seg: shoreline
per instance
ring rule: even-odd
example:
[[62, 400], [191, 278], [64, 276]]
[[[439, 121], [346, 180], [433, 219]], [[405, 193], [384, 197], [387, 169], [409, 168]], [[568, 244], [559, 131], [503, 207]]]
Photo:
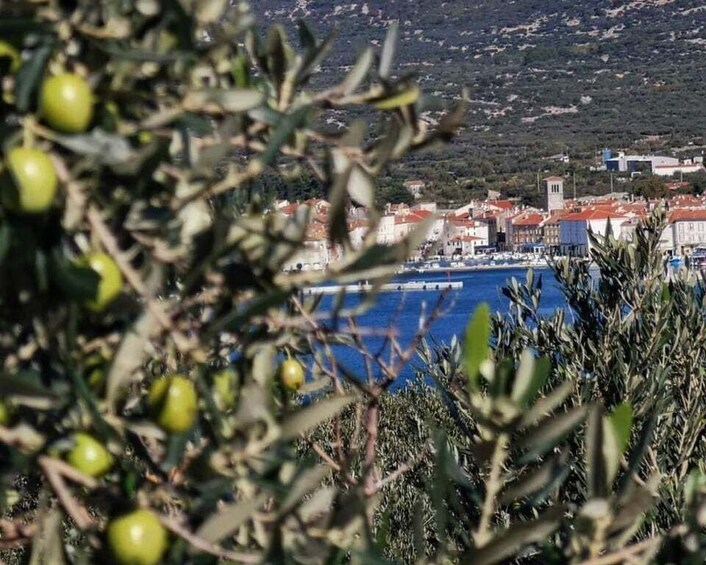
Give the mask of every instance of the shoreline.
[[410, 274], [418, 274], [452, 272], [483, 271], [522, 269], [526, 270], [533, 269], [548, 269], [551, 267], [547, 264], [538, 265], [534, 264], [500, 264], [496, 265], [483, 265], [456, 267], [425, 267], [421, 269], [406, 269], [398, 272], [397, 275]]

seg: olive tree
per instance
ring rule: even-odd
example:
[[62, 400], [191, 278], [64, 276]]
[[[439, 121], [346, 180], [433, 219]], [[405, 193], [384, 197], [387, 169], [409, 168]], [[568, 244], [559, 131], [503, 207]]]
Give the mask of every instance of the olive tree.
[[[688, 270], [668, 271], [659, 245], [665, 226], [665, 213], [660, 209], [639, 224], [631, 240], [592, 235], [590, 262], [582, 258], [561, 259], [550, 266], [556, 282], [566, 298], [566, 305], [547, 317], [539, 314], [544, 277], [529, 270], [524, 283], [513, 279], [503, 291], [509, 299], [508, 311], [491, 316], [486, 306], [478, 309], [468, 327], [463, 348], [458, 341], [439, 348], [423, 343], [420, 353], [454, 422], [441, 419], [434, 457], [436, 467], [428, 488], [415, 491], [433, 503], [433, 513], [417, 513], [416, 560], [437, 562], [449, 557], [476, 563], [523, 562], [605, 564], [634, 562], [701, 563], [706, 557], [706, 505], [703, 455], [704, 287], [703, 274]], [[437, 529], [431, 545], [423, 534], [430, 518]]]
[[[319, 562], [372, 554], [372, 502], [382, 480], [375, 465], [379, 401], [413, 353], [420, 336], [385, 369], [383, 378], [358, 379], [338, 368], [331, 343], [363, 348], [364, 329], [326, 324], [316, 301], [300, 296], [301, 289], [325, 281], [385, 280], [424, 238], [425, 225], [394, 246], [376, 243], [375, 176], [404, 155], [450, 139], [463, 116], [464, 104], [439, 117], [433, 130], [419, 116], [426, 102], [412, 76], [395, 76], [392, 66], [397, 32], [393, 25], [380, 51], [364, 49], [344, 76], [324, 90], [312, 91], [308, 81], [326, 58], [334, 36], [319, 38], [305, 22], [298, 22], [298, 48], [281, 25], [260, 33], [248, 3], [222, 0], [4, 2], [0, 5], [2, 152], [0, 227], [0, 349], [2, 356], [0, 420], [1, 548], [27, 552], [35, 563], [85, 562], [107, 557], [118, 562]], [[318, 182], [329, 200], [328, 235], [334, 258], [324, 271], [287, 273], [282, 269], [305, 245], [311, 212], [303, 207], [289, 219], [275, 212], [259, 180], [265, 175]], [[302, 457], [296, 451], [297, 438], [354, 403], [365, 417], [366, 449], [360, 473], [345, 475], [358, 453], [341, 451], [334, 459], [322, 445]], [[281, 384], [275, 367], [286, 354], [293, 362], [304, 353], [315, 353], [307, 385], [296, 391], [298, 377]], [[350, 243], [345, 212], [351, 201], [369, 208], [369, 234], [360, 247]], [[359, 116], [337, 130], [327, 126], [327, 116]], [[330, 473], [348, 476], [347, 489], [330, 488]]]

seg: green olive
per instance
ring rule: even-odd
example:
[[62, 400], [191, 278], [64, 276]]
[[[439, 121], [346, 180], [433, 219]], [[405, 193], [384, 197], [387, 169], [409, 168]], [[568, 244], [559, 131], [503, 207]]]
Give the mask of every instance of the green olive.
[[195, 421], [198, 410], [198, 397], [193, 383], [185, 376], [174, 374], [157, 379], [150, 388], [148, 396], [148, 403], [153, 412], [155, 419], [159, 426], [169, 433], [182, 433], [189, 430]]
[[158, 517], [152, 512], [148, 510], [139, 509], [112, 519], [107, 526], [107, 540], [112, 556], [119, 565], [155, 565], [159, 563], [167, 547], [167, 534]]
[[10, 421], [10, 411], [6, 403], [0, 400], [0, 426], [7, 426]]
[[298, 390], [304, 382], [305, 378], [304, 368], [298, 360], [289, 358], [283, 361], [279, 366], [278, 373], [280, 381], [285, 388], [292, 391]]
[[82, 77], [76, 74], [64, 73], [44, 79], [41, 86], [39, 110], [42, 117], [51, 128], [64, 133], [80, 133], [86, 131], [93, 117], [93, 96], [88, 82]]
[[108, 472], [112, 467], [114, 463], [114, 459], [103, 444], [89, 434], [79, 432], [74, 434], [74, 446], [69, 452], [66, 457], [67, 462], [73, 467], [84, 474], [97, 478], [102, 476]]
[[223, 410], [229, 410], [234, 406], [235, 400], [235, 380], [237, 376], [235, 371], [232, 369], [223, 369], [214, 375], [213, 379], [214, 387], [214, 395], [217, 405]]
[[107, 254], [100, 252], [94, 252], [80, 258], [76, 263], [80, 265], [89, 267], [99, 275], [99, 280], [97, 289], [97, 293], [93, 300], [88, 301], [86, 305], [89, 309], [98, 312], [103, 310], [118, 297], [122, 289], [123, 283], [123, 277], [119, 268], [113, 259]]
[[10, 73], [14, 74], [19, 68], [21, 63], [21, 59], [19, 51], [12, 45], [6, 41], [0, 40], [0, 58], [8, 58], [10, 61], [10, 65], [9, 67]]
[[44, 212], [53, 204], [57, 192], [58, 180], [54, 166], [47, 154], [38, 149], [22, 147], [16, 147], [9, 151], [5, 160], [5, 170], [0, 181], [0, 194], [3, 204], [8, 208], [18, 213], [25, 214], [36, 214]]

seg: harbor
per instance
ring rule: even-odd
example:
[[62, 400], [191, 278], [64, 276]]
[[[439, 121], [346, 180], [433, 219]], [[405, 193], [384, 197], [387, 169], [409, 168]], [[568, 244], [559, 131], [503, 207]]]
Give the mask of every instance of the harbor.
[[407, 281], [403, 282], [387, 283], [377, 287], [369, 283], [363, 283], [348, 285], [328, 285], [304, 288], [302, 292], [306, 295], [349, 293], [363, 293], [368, 292], [376, 288], [381, 292], [417, 292], [432, 291], [436, 292], [450, 290], [459, 290], [463, 288], [463, 281], [436, 281]]

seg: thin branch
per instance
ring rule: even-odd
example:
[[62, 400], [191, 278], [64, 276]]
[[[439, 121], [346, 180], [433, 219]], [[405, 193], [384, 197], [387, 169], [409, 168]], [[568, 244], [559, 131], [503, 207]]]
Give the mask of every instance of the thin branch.
[[366, 492], [366, 495], [371, 496], [379, 491], [387, 485], [397, 480], [399, 477], [415, 468], [422, 460], [429, 447], [427, 444], [424, 449], [419, 452], [413, 459], [400, 465], [396, 470], [392, 472], [386, 477], [377, 481], [372, 492]]
[[653, 537], [609, 554], [599, 557], [583, 561], [578, 565], [614, 565], [633, 560], [639, 554], [653, 550], [658, 544], [662, 541], [660, 537]]
[[342, 467], [330, 456], [326, 452], [321, 445], [316, 442], [311, 442], [311, 446], [315, 453], [317, 453], [321, 459], [333, 469], [338, 472], [342, 471]]
[[87, 530], [93, 527], [95, 523], [84, 506], [77, 502], [74, 498], [64, 482], [61, 472], [56, 464], [56, 461], [48, 457], [40, 457], [38, 463], [62, 506], [67, 513], [73, 520], [79, 529], [83, 531]]
[[13, 549], [30, 544], [36, 532], [36, 524], [24, 524], [9, 520], [4, 519], [0, 519], [0, 550], [4, 550]]
[[53, 154], [53, 160], [58, 177], [66, 189], [69, 197], [80, 209], [86, 209], [86, 218], [106, 250], [115, 261], [126, 280], [145, 302], [148, 308], [160, 325], [171, 334], [178, 349], [183, 353], [190, 353], [197, 349], [197, 345], [194, 341], [189, 339], [175, 327], [174, 323], [165, 311], [162, 304], [152, 297], [149, 290], [137, 271], [132, 266], [118, 244], [117, 240], [103, 219], [99, 210], [94, 206], [90, 204], [86, 207], [87, 200], [80, 187], [72, 178], [62, 158]]
[[165, 515], [160, 515], [159, 518], [163, 526], [179, 537], [183, 539], [195, 548], [220, 558], [247, 564], [261, 563], [261, 557], [256, 554], [230, 551], [197, 536], [173, 518]]
[[497, 437], [491, 461], [490, 475], [486, 481], [486, 490], [481, 515], [480, 523], [474, 537], [477, 544], [480, 547], [484, 546], [490, 539], [490, 529], [492, 518], [495, 513], [496, 507], [496, 496], [502, 486], [501, 475], [503, 466], [507, 455], [506, 446], [508, 439], [507, 434], [501, 434]]

